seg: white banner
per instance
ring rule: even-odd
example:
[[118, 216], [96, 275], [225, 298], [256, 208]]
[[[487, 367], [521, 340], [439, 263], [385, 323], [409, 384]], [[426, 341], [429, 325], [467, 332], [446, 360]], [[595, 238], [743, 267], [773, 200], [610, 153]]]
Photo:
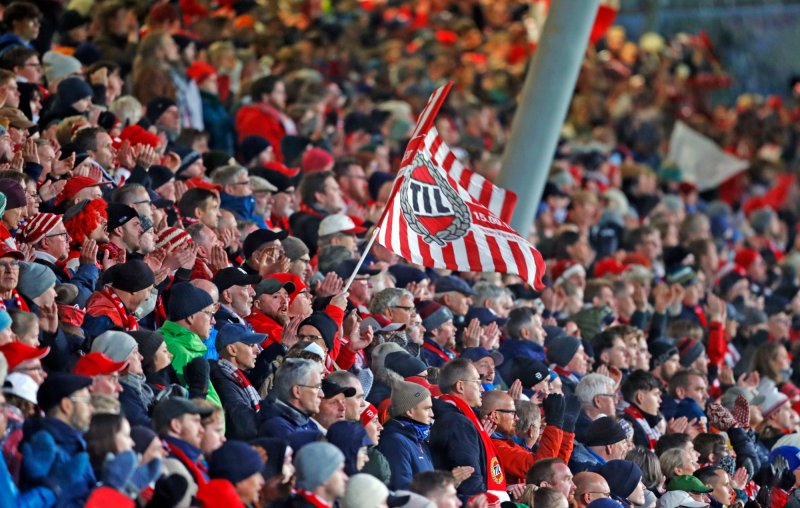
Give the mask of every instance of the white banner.
[[722, 182], [744, 170], [749, 166], [749, 162], [738, 158], [723, 151], [714, 141], [694, 130], [679, 120], [675, 125], [671, 137], [668, 157], [682, 172], [684, 180], [694, 183], [701, 192], [718, 187]]

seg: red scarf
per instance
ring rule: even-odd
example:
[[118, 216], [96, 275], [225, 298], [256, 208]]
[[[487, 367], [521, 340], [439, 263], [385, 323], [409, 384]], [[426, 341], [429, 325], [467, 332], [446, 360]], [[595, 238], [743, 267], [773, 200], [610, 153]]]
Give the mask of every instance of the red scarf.
[[30, 312], [30, 308], [18, 292], [17, 289], [13, 289], [11, 299], [13, 299], [17, 308], [18, 309], [23, 311]]
[[124, 305], [117, 295], [110, 289], [106, 287], [102, 289], [101, 293], [113, 302], [120, 316], [125, 331], [137, 331], [139, 328], [138, 323], [135, 317], [128, 313]]
[[305, 500], [316, 508], [330, 508], [334, 505], [329, 504], [310, 491], [300, 490], [302, 489], [296, 489], [295, 493], [299, 497]]
[[201, 486], [208, 483], [207, 476], [207, 470], [203, 464], [194, 462], [182, 451], [176, 446], [169, 442], [165, 441], [166, 446], [171, 453], [188, 469], [198, 486]]
[[441, 395], [440, 399], [454, 404], [459, 411], [471, 422], [478, 432], [484, 447], [486, 459], [487, 485], [487, 490], [492, 491], [506, 491], [506, 480], [495, 449], [490, 437], [483, 427], [470, 406], [463, 400], [450, 394]]
[[423, 348], [432, 352], [439, 356], [445, 363], [449, 362], [451, 359], [447, 354], [440, 349], [433, 345], [425, 341], [422, 346]]
[[654, 450], [657, 440], [660, 438], [661, 434], [657, 429], [651, 427], [643, 414], [639, 409], [632, 405], [630, 405], [623, 411], [640, 425], [649, 441], [650, 451]]

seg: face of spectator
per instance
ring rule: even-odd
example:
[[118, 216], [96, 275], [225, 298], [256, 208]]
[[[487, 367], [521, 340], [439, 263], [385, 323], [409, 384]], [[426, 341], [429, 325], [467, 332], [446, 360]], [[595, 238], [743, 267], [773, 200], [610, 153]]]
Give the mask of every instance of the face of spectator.
[[430, 332], [431, 338], [438, 344], [451, 349], [455, 348], [456, 328], [452, 320], [449, 320], [436, 329]]
[[246, 344], [238, 342], [228, 346], [233, 353], [233, 356], [240, 368], [251, 369], [255, 366], [256, 359], [258, 352], [258, 344]]
[[203, 433], [199, 448], [203, 451], [203, 454], [207, 457], [225, 443], [226, 439], [224, 432], [224, 419], [219, 415], [213, 415], [209, 421], [202, 425]]
[[637, 506], [644, 505], [645, 501], [645, 488], [642, 482], [640, 481], [632, 493], [627, 498], [630, 502]]
[[319, 371], [315, 369], [310, 375], [308, 381], [303, 384], [307, 386], [296, 385], [293, 389], [295, 393], [299, 392], [298, 399], [298, 409], [309, 415], [314, 415], [320, 411], [320, 406], [323, 396], [321, 388], [321, 376]]
[[493, 383], [495, 376], [495, 362], [491, 357], [487, 356], [473, 363], [481, 377], [484, 383]]
[[288, 311], [288, 316], [291, 317], [299, 316], [306, 319], [313, 311], [312, 306], [312, 297], [307, 288], [296, 295], [294, 300], [289, 304]]
[[369, 198], [368, 185], [366, 174], [362, 166], [355, 164], [349, 166], [347, 175], [340, 178], [340, 183], [343, 190], [349, 197], [358, 203], [362, 204], [366, 204]]
[[793, 429], [796, 425], [798, 419], [796, 414], [789, 403], [785, 403], [772, 415], [768, 419], [774, 423], [774, 425], [780, 429]]
[[616, 367], [620, 369], [628, 369], [630, 365], [628, 354], [628, 348], [626, 347], [624, 341], [618, 337], [613, 342], [611, 348], [601, 354], [601, 359], [609, 366]]
[[436, 505], [437, 508], [459, 508], [463, 505], [458, 497], [456, 488], [452, 483], [448, 483], [443, 489], [440, 489], [440, 494], [430, 498]]
[[704, 375], [708, 373], [709, 359], [705, 351], [691, 364], [690, 368], [696, 370]]
[[169, 351], [165, 342], [162, 342], [155, 353], [153, 361], [154, 365], [155, 372], [159, 372], [170, 364], [173, 356]]
[[467, 374], [459, 381], [462, 386], [461, 398], [472, 407], [480, 407], [482, 403], [482, 395], [483, 389], [480, 377], [477, 370], [474, 366], [471, 365]]
[[705, 402], [708, 398], [707, 389], [707, 382], [702, 376], [693, 375], [689, 377], [689, 382], [687, 387], [684, 392], [684, 397], [689, 397], [696, 401], [701, 407], [705, 407]]
[[318, 192], [314, 195], [318, 205], [329, 213], [341, 213], [344, 209], [344, 203], [341, 191], [337, 182], [334, 177], [330, 177], [325, 180], [322, 192]]
[[218, 199], [208, 199], [204, 207], [198, 207], [195, 211], [198, 221], [208, 227], [214, 229], [218, 227], [221, 214], [220, 207], [220, 203]]
[[47, 377], [47, 373], [42, 366], [41, 359], [35, 359], [31, 360], [27, 360], [20, 363], [12, 372], [19, 372], [29, 376], [39, 385], [41, 385]]
[[127, 419], [123, 418], [119, 431], [114, 436], [114, 442], [117, 453], [133, 450], [134, 442], [130, 434], [131, 430], [130, 425]]
[[339, 233], [334, 236], [331, 241], [331, 245], [339, 245], [345, 247], [355, 258], [357, 254], [358, 240], [355, 235], [343, 233]]
[[250, 196], [253, 192], [249, 177], [247, 172], [242, 171], [235, 176], [232, 184], [226, 185], [224, 187], [224, 191], [229, 194], [235, 196]]
[[356, 462], [356, 468], [360, 471], [367, 464], [369, 460], [368, 453], [368, 448], [365, 446], [359, 449], [357, 453]]
[[249, 285], [244, 286], [233, 286], [226, 290], [229, 298], [231, 307], [241, 318], [250, 315], [255, 293], [254, 289]]
[[656, 231], [647, 235], [644, 235], [640, 243], [636, 245], [636, 251], [644, 256], [651, 261], [655, 261], [661, 256], [662, 250], [662, 246], [660, 236]]
[[263, 294], [257, 297], [255, 301], [254, 306], [257, 310], [279, 322], [283, 322], [288, 318], [289, 306], [289, 300], [288, 295], [285, 289], [281, 288], [279, 291], [273, 294]]
[[18, 227], [23, 215], [26, 211], [26, 207], [25, 206], [12, 209], [6, 209], [6, 210], [2, 217], [2, 221], [7, 225], [8, 229], [12, 230]]
[[190, 316], [187, 319], [189, 326], [189, 330], [198, 335], [202, 339], [208, 338], [212, 326], [215, 322], [214, 317], [214, 306], [212, 305]]
[[30, 83], [36, 84], [40, 83], [42, 76], [42, 66], [37, 55], [35, 55], [28, 58], [21, 67], [16, 67], [15, 72], [20, 76], [26, 79]]
[[256, 213], [262, 216], [269, 217], [271, 213], [271, 209], [273, 200], [272, 197], [272, 193], [268, 191], [261, 191], [253, 193], [256, 202], [255, 209]]
[[20, 333], [20, 335], [12, 335], [11, 328], [7, 327], [3, 332], [8, 331], [10, 338], [14, 338], [18, 341], [33, 347], [39, 347], [39, 324], [37, 320], [33, 320], [29, 329]]
[[[783, 339], [788, 338], [791, 327], [791, 318], [783, 311], [769, 317], [768, 326], [768, 330], [771, 338], [778, 339]], [[784, 347], [781, 352], [777, 360], [780, 365], [780, 369], [788, 369], [790, 361]]]
[[88, 389], [84, 388], [75, 392], [68, 397], [70, 403], [67, 408], [66, 418], [69, 425], [75, 429], [85, 433], [89, 428], [93, 412], [93, 408], [91, 404], [91, 398]]
[[173, 433], [179, 438], [185, 441], [196, 448], [201, 448], [201, 446], [205, 430], [201, 422], [201, 416], [194, 414], [185, 414], [180, 417], [172, 420], [170, 425]]
[[659, 388], [653, 388], [646, 391], [640, 391], [636, 393], [636, 402], [640, 409], [642, 409], [646, 414], [655, 415], [657, 414], [661, 404], [661, 392]]
[[315, 418], [323, 427], [328, 428], [334, 423], [345, 419], [345, 395], [340, 393], [333, 397], [320, 401], [319, 410]]
[[377, 416], [370, 420], [364, 428], [371, 441], [373, 445], [377, 445], [379, 441], [380, 435], [383, 428], [379, 421]]
[[344, 465], [342, 465], [328, 480], [323, 486], [326, 493], [326, 498], [331, 499], [340, 499], [344, 496], [346, 488], [348, 477], [344, 470]]
[[447, 293], [444, 297], [443, 302], [451, 311], [454, 315], [461, 316], [466, 315], [472, 302], [471, 297], [456, 291]]
[[345, 411], [345, 419], [349, 421], [358, 421], [360, 417], [361, 412], [365, 405], [364, 392], [360, 382], [346, 383], [346, 386], [354, 388], [356, 390], [356, 394], [352, 397], [347, 397], [344, 399]]
[[570, 361], [566, 367], [570, 371], [582, 375], [588, 373], [589, 361], [589, 356], [585, 353], [583, 345], [579, 345], [578, 349], [576, 353]]
[[16, 108], [20, 107], [19, 106], [19, 102], [20, 96], [17, 83], [14, 79], [10, 79], [0, 87], [0, 95], [1, 97], [4, 93], [6, 98], [5, 102], [5, 106]]
[[401, 296], [394, 306], [386, 308], [384, 311], [384, 315], [394, 323], [402, 324], [408, 326], [412, 315], [416, 312], [414, 305], [413, 298], [408, 296]]
[[93, 382], [90, 388], [91, 393], [95, 394], [108, 396], [116, 399], [122, 391], [122, 387], [119, 381], [119, 373], [114, 374], [106, 375], [97, 375], [93, 377]]
[[34, 41], [38, 36], [42, 22], [37, 18], [28, 18], [13, 22], [12, 31], [23, 39], [27, 41]]
[[[14, 156], [13, 143], [10, 136], [6, 133], [2, 133], [4, 134], [0, 134], [0, 162], [10, 162]], [[0, 96], [2, 93], [2, 87], [0, 87]]]
[[[115, 151], [112, 144], [112, 140], [108, 133], [104, 132], [100, 132], [96, 137], [97, 147], [96, 151], [90, 153], [97, 163], [107, 169], [113, 168], [114, 165]], [[148, 195], [144, 189], [139, 189], [146, 196]], [[150, 201], [148, 196], [146, 201]], [[142, 198], [136, 200], [141, 200]]]
[[268, 102], [275, 107], [282, 110], [286, 107], [286, 98], [287, 96], [285, 86], [282, 81], [276, 82], [272, 91], [268, 96]]
[[706, 484], [715, 490], [709, 493], [712, 498], [722, 504], [727, 505], [731, 503], [732, 493], [732, 489], [729, 476], [727, 472], [723, 470], [716, 470], [714, 477]]
[[429, 425], [432, 423], [434, 416], [432, 406], [432, 401], [431, 397], [427, 397], [406, 413], [406, 415], [413, 420], [422, 424]]
[[565, 464], [557, 463], [552, 465], [552, 480], [549, 482], [542, 482], [547, 484], [547, 486], [551, 487], [563, 493], [568, 500], [572, 499], [575, 490], [575, 486], [572, 481], [573, 476], [569, 468]]
[[5, 292], [11, 291], [11, 290], [16, 288], [18, 282], [19, 272], [19, 261], [9, 256], [0, 258], [0, 291]]
[[273, 195], [272, 214], [276, 217], [282, 218], [291, 216], [296, 210], [296, 200], [294, 187], [290, 187], [283, 192], [278, 192]]
[[260, 471], [235, 484], [235, 488], [238, 496], [243, 505], [248, 506], [255, 505], [259, 499], [260, 494], [265, 482], [264, 478]]
[[507, 436], [512, 436], [515, 434], [516, 426], [518, 419], [513, 399], [509, 397], [504, 397], [497, 408], [492, 412], [492, 420], [496, 425], [499, 432]]
[[62, 261], [68, 257], [70, 249], [69, 243], [70, 239], [69, 235], [62, 221], [59, 220], [55, 227], [50, 232], [46, 234], [44, 239], [39, 243], [39, 250], [46, 252], [55, 257], [57, 260]]

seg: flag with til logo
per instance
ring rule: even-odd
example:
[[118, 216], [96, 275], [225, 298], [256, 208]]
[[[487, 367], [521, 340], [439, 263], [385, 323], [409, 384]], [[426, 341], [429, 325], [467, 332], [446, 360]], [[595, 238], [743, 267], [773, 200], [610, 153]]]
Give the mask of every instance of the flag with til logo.
[[379, 224], [378, 242], [410, 262], [430, 267], [466, 272], [493, 272], [517, 274], [536, 289], [544, 287], [541, 281], [545, 268], [541, 254], [508, 225], [517, 196], [497, 187], [463, 166], [455, 157], [433, 126], [433, 120], [450, 87], [449, 83], [435, 91], [419, 118], [417, 126], [406, 150], [398, 177], [395, 181], [391, 196]]

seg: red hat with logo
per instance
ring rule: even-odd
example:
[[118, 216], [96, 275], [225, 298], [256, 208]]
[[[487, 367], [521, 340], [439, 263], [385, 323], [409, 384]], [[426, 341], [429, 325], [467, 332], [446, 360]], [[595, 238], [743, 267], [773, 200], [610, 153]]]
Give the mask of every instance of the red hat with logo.
[[36, 348], [20, 342], [15, 341], [0, 346], [0, 351], [6, 358], [8, 365], [8, 372], [12, 371], [23, 362], [31, 360], [41, 359], [50, 352], [50, 347]]
[[24, 260], [24, 254], [20, 251], [13, 248], [4, 242], [0, 242], [0, 258], [7, 257], [12, 257], [18, 260]]
[[373, 404], [368, 404], [366, 408], [361, 412], [360, 419], [362, 426], [365, 426], [371, 422], [375, 418], [379, 416], [377, 408]]
[[73, 369], [74, 374], [86, 376], [109, 375], [121, 372], [126, 369], [128, 365], [128, 361], [119, 362], [115, 362], [110, 358], [104, 354], [99, 352], [91, 352], [80, 357]]

